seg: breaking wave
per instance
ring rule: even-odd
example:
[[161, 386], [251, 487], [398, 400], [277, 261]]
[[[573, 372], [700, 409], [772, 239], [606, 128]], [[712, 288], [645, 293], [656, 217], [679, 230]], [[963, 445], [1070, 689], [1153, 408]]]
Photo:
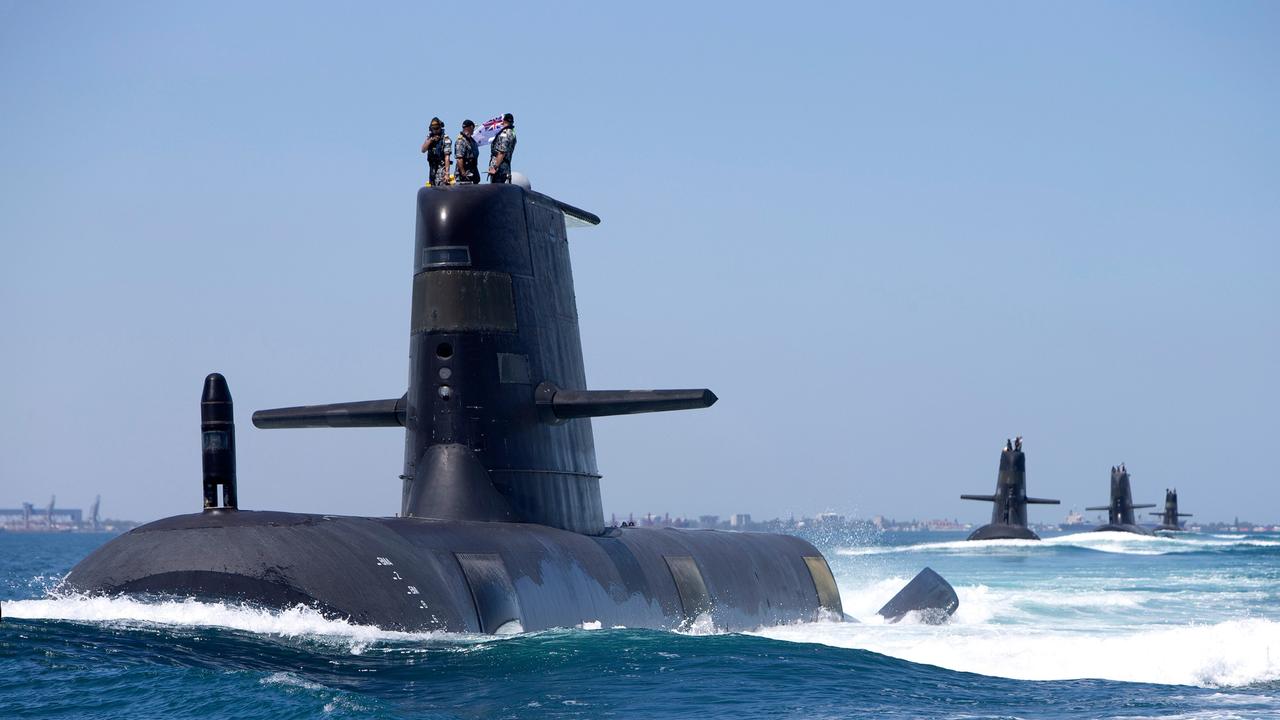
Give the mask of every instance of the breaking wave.
[[1187, 534], [1154, 536], [1147, 536], [1115, 531], [1085, 532], [1047, 537], [1041, 540], [987, 540], [981, 541], [953, 540], [905, 545], [875, 545], [840, 547], [834, 551], [837, 555], [851, 556], [917, 553], [996, 554], [1012, 552], [1023, 553], [1029, 550], [1080, 550], [1133, 555], [1155, 555], [1225, 551], [1253, 548], [1280, 548], [1280, 540], [1241, 536]]

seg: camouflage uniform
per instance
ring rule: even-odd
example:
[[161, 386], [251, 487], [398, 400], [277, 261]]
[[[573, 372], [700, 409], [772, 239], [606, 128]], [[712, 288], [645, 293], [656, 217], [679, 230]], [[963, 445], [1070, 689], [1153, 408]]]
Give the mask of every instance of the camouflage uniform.
[[[501, 130], [491, 143], [490, 160], [491, 183], [505, 183], [510, 182], [511, 166], [511, 161], [516, 144], [516, 135], [514, 127], [506, 127]], [[500, 166], [494, 166], [497, 153], [504, 153], [504, 160]]]
[[448, 160], [452, 150], [452, 145], [448, 136], [442, 132], [439, 139], [427, 152], [430, 171], [430, 181], [433, 187], [447, 187], [450, 167]]
[[467, 184], [476, 184], [480, 182], [480, 175], [478, 169], [478, 145], [474, 139], [460, 132], [454, 144], [456, 160], [462, 163], [462, 174], [456, 178], [458, 183]]

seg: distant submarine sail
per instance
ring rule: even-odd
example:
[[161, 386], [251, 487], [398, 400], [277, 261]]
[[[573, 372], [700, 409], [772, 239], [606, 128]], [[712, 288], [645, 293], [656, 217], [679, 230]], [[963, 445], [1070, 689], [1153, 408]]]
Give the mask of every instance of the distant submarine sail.
[[1178, 506], [1178, 494], [1176, 489], [1166, 489], [1166, 498], [1163, 512], [1148, 513], [1161, 518], [1160, 524], [1155, 528], [1155, 532], [1180, 532], [1185, 530], [1182, 522], [1179, 518], [1193, 516], [1189, 513], [1180, 513]]
[[1089, 511], [1108, 511], [1108, 522], [1095, 528], [1094, 531], [1117, 531], [1145, 535], [1153, 535], [1152, 531], [1137, 524], [1134, 509], [1153, 508], [1154, 504], [1133, 505], [1129, 473], [1123, 463], [1118, 467], [1111, 468], [1110, 491], [1110, 504], [1106, 506], [1097, 506], [1085, 508]]
[[[257, 428], [403, 427], [406, 439], [400, 514], [393, 518], [238, 510], [234, 419], [229, 384], [217, 372], [207, 377], [201, 402], [204, 511], [150, 522], [105, 544], [72, 569], [63, 582], [68, 590], [94, 594], [156, 594], [241, 601], [275, 609], [304, 604], [330, 616], [389, 629], [505, 633], [596, 623], [637, 628], [677, 628], [703, 616], [726, 631], [844, 615], [839, 590], [826, 559], [814, 546], [799, 537], [751, 532], [605, 527], [590, 417], [710, 407], [717, 399], [710, 390], [587, 391], [566, 226], [599, 224], [597, 216], [516, 184], [419, 189], [410, 324], [410, 379], [407, 393], [398, 398], [265, 410], [252, 414]], [[892, 622], [912, 612], [943, 620], [959, 604], [950, 584], [926, 568], [880, 611]]]
[[1026, 468], [1025, 457], [1020, 438], [1017, 447], [1008, 442], [1000, 455], [996, 492], [991, 495], [961, 495], [961, 499], [993, 502], [992, 518], [989, 524], [979, 527], [969, 535], [968, 540], [1016, 539], [1040, 540], [1039, 536], [1028, 527], [1027, 504], [1060, 504], [1059, 500], [1026, 497]]

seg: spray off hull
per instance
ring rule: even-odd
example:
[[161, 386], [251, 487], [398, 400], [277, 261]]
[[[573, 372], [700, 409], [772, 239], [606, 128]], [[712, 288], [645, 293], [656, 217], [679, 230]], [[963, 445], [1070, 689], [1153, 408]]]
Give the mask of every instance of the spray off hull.
[[797, 537], [756, 533], [629, 528], [594, 537], [534, 524], [441, 521], [412, 518], [362, 518], [270, 512], [235, 511], [176, 516], [140, 527], [107, 543], [74, 568], [64, 583], [69, 590], [90, 593], [159, 594], [240, 601], [272, 608], [309, 605], [329, 616], [395, 630], [494, 633], [600, 623], [603, 627], [677, 628], [705, 615], [718, 627], [732, 631], [841, 615], [840, 596], [825, 560], [813, 546]]

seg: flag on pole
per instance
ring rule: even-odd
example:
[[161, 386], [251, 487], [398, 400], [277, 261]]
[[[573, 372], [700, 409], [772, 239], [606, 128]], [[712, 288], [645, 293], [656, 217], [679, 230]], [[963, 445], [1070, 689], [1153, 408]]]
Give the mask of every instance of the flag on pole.
[[479, 147], [490, 143], [495, 136], [501, 131], [503, 124], [501, 114], [478, 125], [473, 133], [473, 137]]

